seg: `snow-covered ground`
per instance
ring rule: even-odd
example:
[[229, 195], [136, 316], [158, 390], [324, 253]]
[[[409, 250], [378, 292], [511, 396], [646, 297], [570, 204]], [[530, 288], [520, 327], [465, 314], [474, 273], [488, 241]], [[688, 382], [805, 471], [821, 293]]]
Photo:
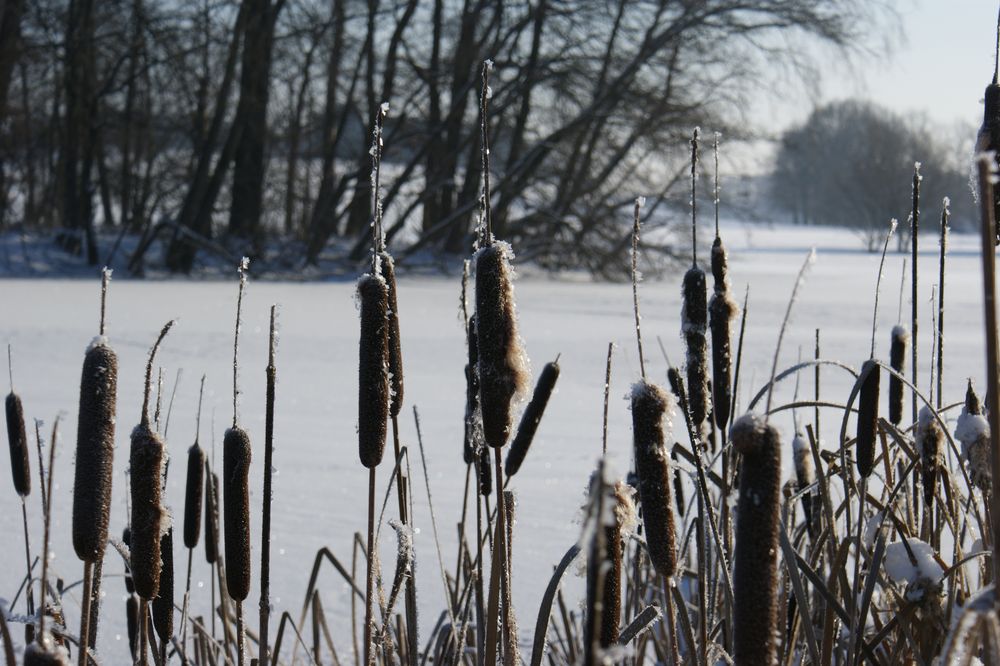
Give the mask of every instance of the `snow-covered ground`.
[[[251, 282], [244, 301], [244, 326], [241, 338], [240, 417], [254, 443], [251, 490], [255, 560], [259, 552], [268, 308], [280, 304], [271, 591], [274, 607], [298, 614], [313, 557], [322, 545], [349, 561], [352, 534], [364, 530], [367, 474], [358, 461], [356, 440], [358, 320], [353, 281], [317, 283]], [[562, 373], [528, 459], [512, 484], [520, 501], [514, 539], [514, 599], [526, 641], [552, 567], [578, 536], [576, 519], [587, 477], [600, 453], [606, 344], [616, 342], [612, 374], [609, 453], [617, 470], [629, 468], [632, 426], [625, 396], [639, 372], [633, 329], [630, 285], [531, 276], [516, 282], [520, 327], [536, 376], [543, 364], [561, 354]], [[178, 368], [183, 370], [169, 426], [168, 447], [172, 460], [166, 496], [175, 516], [182, 514], [185, 452], [194, 440], [199, 377], [208, 374], [201, 440], [221, 464], [221, 438], [232, 417], [232, 330], [236, 296], [236, 271], [231, 282], [115, 281], [110, 294], [108, 335], [119, 356], [118, 423], [112, 534], [119, 537], [126, 518], [125, 487], [129, 432], [140, 416], [142, 379], [147, 350], [167, 319], [179, 318], [158, 356], [170, 393]], [[749, 310], [740, 395], [742, 402], [766, 382], [782, 317], [798, 271], [811, 246], [819, 253], [804, 282], [781, 353], [779, 369], [813, 354], [814, 329], [821, 328], [822, 356], [858, 366], [869, 356], [874, 288], [879, 256], [862, 251], [857, 237], [845, 231], [789, 227], [766, 228], [729, 224], [722, 231], [728, 247], [734, 295], [740, 302], [749, 284]], [[399, 291], [406, 391], [401, 426], [403, 444], [411, 447], [422, 630], [428, 631], [442, 606], [443, 595], [411, 409], [419, 408], [435, 510], [447, 565], [452, 568], [465, 471], [461, 458], [465, 349], [459, 312], [459, 278], [401, 277]], [[29, 418], [44, 419], [46, 439], [55, 415], [62, 414], [55, 477], [52, 561], [54, 573], [69, 583], [79, 579], [83, 568], [73, 553], [70, 536], [76, 409], [83, 352], [98, 328], [98, 280], [0, 280], [0, 341], [13, 344], [14, 382]], [[962, 399], [967, 376], [982, 381], [984, 360], [980, 266], [976, 237], [953, 236], [946, 286], [946, 402]], [[683, 270], [640, 285], [646, 364], [652, 379], [666, 383], [666, 364], [657, 344], [658, 336], [675, 364], [684, 359], [680, 334], [680, 281]], [[5, 547], [0, 552], [0, 598], [12, 598], [24, 569], [19, 501], [7, 481], [0, 493], [0, 527]], [[920, 327], [920, 386], [928, 387], [931, 355], [931, 287], [938, 281], [936, 236], [921, 236]], [[107, 664], [127, 661], [122, 580], [112, 577], [105, 582], [105, 602], [99, 646]], [[896, 323], [903, 255], [892, 254], [887, 258], [876, 339], [876, 356], [887, 358], [890, 328]], [[328, 568], [321, 578], [321, 591], [334, 633], [348, 634], [349, 596], [343, 582]], [[201, 548], [194, 555], [194, 613], [208, 614], [208, 569]], [[823, 370], [823, 395], [831, 401], [845, 401], [852, 382], [842, 370]], [[35, 553], [39, 547], [41, 510], [36, 478], [28, 504]], [[823, 437], [835, 440], [842, 414], [828, 411], [823, 418]], [[66, 597], [68, 623], [77, 624], [79, 587]], [[792, 435], [791, 414], [787, 411], [776, 420], [789, 447]], [[775, 404], [792, 398], [793, 380], [780, 385]], [[106, 559], [106, 575], [122, 572], [119, 557]], [[583, 582], [567, 578], [567, 591], [575, 598]], [[255, 627], [257, 592], [248, 601], [248, 614]], [[386, 560], [394, 545], [390, 531], [383, 530]], [[177, 537], [175, 560], [181, 570], [186, 556]], [[803, 377], [802, 394], [812, 395], [812, 372]], [[389, 472], [385, 462], [379, 472], [380, 498]], [[902, 318], [909, 323], [909, 284]]]

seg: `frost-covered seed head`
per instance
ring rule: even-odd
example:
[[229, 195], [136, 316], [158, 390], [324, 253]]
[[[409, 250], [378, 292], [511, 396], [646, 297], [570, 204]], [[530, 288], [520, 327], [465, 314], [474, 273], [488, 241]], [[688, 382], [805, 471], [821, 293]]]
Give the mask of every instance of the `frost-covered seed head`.
[[160, 542], [165, 512], [162, 503], [162, 480], [165, 455], [165, 445], [160, 435], [151, 430], [147, 421], [133, 429], [130, 445], [131, 527], [130, 560], [132, 575], [136, 591], [143, 599], [150, 600], [156, 597], [159, 587], [161, 567]]
[[856, 437], [856, 463], [859, 474], [866, 479], [873, 471], [875, 455], [875, 442], [877, 434], [880, 379], [880, 367], [876, 361], [868, 360], [863, 365], [859, 376], [860, 388], [858, 395], [858, 415]]
[[224, 526], [226, 577], [227, 586], [230, 596], [237, 601], [244, 601], [249, 594], [251, 574], [250, 531], [248, 477], [251, 460], [251, 446], [248, 434], [241, 428], [235, 427], [227, 430], [224, 437]]
[[[908, 330], [899, 324], [891, 330], [890, 366], [896, 373], [903, 374], [905, 370], [905, 363], [910, 336]], [[904, 385], [900, 378], [894, 375], [890, 375], [889, 382], [889, 419], [892, 424], [898, 426], [902, 419], [903, 413], [903, 403]]]
[[5, 406], [8, 438], [13, 484], [16, 493], [22, 497], [26, 497], [30, 494], [31, 486], [29, 455], [22, 402], [19, 396], [12, 392], [6, 396]]
[[359, 348], [359, 419], [358, 423], [359, 453], [362, 464], [369, 469], [381, 463], [385, 445], [390, 402], [388, 318], [388, 286], [380, 274], [366, 274], [357, 282], [361, 311], [361, 332]]

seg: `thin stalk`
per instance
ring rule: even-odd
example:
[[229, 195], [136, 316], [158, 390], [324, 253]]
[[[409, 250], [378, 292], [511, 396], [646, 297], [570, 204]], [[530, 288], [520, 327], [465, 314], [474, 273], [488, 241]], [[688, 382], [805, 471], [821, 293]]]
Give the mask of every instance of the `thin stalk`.
[[937, 337], [937, 398], [936, 407], [939, 411], [942, 407], [943, 394], [944, 348], [944, 319], [945, 297], [945, 275], [949, 221], [950, 216], [949, 201], [945, 197], [941, 219], [938, 294]]
[[[911, 370], [912, 384], [918, 386], [918, 243], [919, 221], [919, 202], [921, 177], [919, 172], [920, 166], [919, 162], [915, 163], [912, 184], [911, 233]], [[915, 424], [918, 419], [918, 399], [915, 392], [912, 396], [912, 419]]]
[[267, 666], [269, 662], [269, 646], [268, 641], [270, 610], [269, 588], [270, 584], [270, 543], [272, 488], [274, 412], [276, 375], [275, 358], [276, 330], [276, 306], [272, 304], [270, 312], [270, 322], [268, 364], [266, 368], [265, 445], [264, 480], [262, 518], [261, 581], [261, 588], [259, 605], [260, 621], [259, 660], [260, 666]]
[[375, 507], [375, 466], [369, 468], [368, 499], [367, 553], [366, 576], [366, 597], [363, 653], [365, 666], [370, 666], [374, 663], [372, 649], [373, 621], [372, 611], [374, 578], [374, 549], [375, 531], [374, 527]]
[[24, 539], [26, 563], [27, 586], [26, 593], [26, 603], [29, 616], [33, 616], [35, 611], [33, 601], [32, 582], [32, 570], [29, 539], [29, 533], [26, 509], [26, 499], [22, 496], [21, 498]]
[[[981, 156], [977, 159], [980, 190], [981, 236], [986, 349], [987, 355], [987, 391], [986, 398], [990, 428], [991, 462], [993, 479], [1000, 479], [1000, 339], [998, 333], [995, 244], [993, 235], [995, 227], [993, 204], [993, 185], [991, 181], [991, 157]], [[992, 492], [990, 496], [990, 519], [993, 544], [1000, 533], [1000, 492]], [[992, 557], [993, 581], [1000, 581], [1000, 557]], [[995, 595], [994, 608], [1000, 613], [1000, 595]]]
[[602, 455], [607, 455], [608, 424], [609, 402], [612, 358], [614, 343], [608, 343], [604, 391], [603, 431], [602, 434]]
[[90, 612], [92, 602], [93, 568], [93, 563], [89, 561], [84, 561], [84, 582], [81, 615], [81, 624], [79, 648], [79, 666], [86, 666], [88, 653], [88, 644]]
[[641, 208], [644, 204], [644, 197], [639, 197], [635, 199], [634, 212], [634, 220], [632, 238], [632, 262], [631, 266], [633, 299], [633, 305], [639, 361], [640, 365], [641, 376], [644, 380], [646, 376], [641, 335], [637, 281], [638, 283], [638, 276], [637, 259], [640, 235], [640, 212]]
[[246, 650], [245, 641], [245, 636], [246, 632], [243, 614], [243, 601], [236, 601], [237, 643], [237, 662], [238, 666], [244, 666], [246, 662], [245, 655]]

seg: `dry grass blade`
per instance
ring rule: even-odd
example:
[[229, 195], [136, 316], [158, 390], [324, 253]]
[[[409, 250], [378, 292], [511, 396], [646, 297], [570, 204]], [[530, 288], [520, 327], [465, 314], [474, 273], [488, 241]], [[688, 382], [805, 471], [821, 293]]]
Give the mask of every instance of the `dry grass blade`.
[[549, 620], [551, 616], [553, 603], [565, 572], [580, 553], [581, 547], [578, 543], [569, 548], [560, 561], [548, 583], [541, 602], [536, 620], [530, 666], [541, 666], [546, 644]]

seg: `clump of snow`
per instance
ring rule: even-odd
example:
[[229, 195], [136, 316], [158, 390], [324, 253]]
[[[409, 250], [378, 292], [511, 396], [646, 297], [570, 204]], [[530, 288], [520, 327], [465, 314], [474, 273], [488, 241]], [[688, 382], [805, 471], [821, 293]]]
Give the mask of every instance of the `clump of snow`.
[[867, 522], [863, 539], [863, 543], [868, 550], [872, 550], [879, 531], [883, 523], [884, 515], [884, 511], [881, 511], [874, 514]]
[[[944, 573], [944, 569], [938, 561], [937, 556], [933, 548], [925, 542], [915, 538], [908, 537], [903, 541], [895, 541], [887, 545], [883, 563], [886, 573], [890, 579], [897, 583], [915, 584], [920, 579], [940, 580]], [[916, 563], [910, 559], [911, 551]]]
[[99, 347], [109, 347], [110, 345], [107, 336], [103, 335], [99, 335], [92, 338], [92, 339], [88, 345], [86, 350], [88, 353], [93, 350]]
[[892, 329], [891, 334], [892, 338], [896, 339], [900, 339], [904, 341], [908, 341], [910, 337], [908, 329], [904, 326], [897, 324]]

